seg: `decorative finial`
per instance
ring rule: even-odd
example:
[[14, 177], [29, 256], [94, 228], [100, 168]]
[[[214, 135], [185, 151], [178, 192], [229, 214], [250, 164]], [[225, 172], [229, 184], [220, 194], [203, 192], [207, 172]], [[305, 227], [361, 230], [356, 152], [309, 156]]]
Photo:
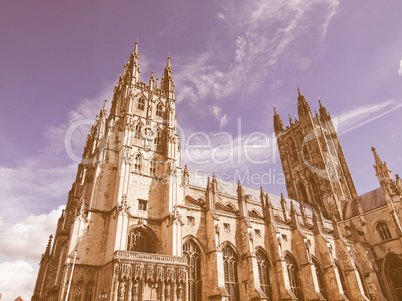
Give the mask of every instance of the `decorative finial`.
[[323, 106], [321, 102], [320, 96], [319, 98], [318, 96], [318, 100], [320, 108], [324, 107]]
[[293, 122], [291, 115], [289, 113], [289, 122], [292, 126]]
[[276, 108], [276, 105], [274, 103], [274, 114], [277, 115], [278, 115]]
[[303, 96], [301, 94], [299, 85], [297, 85], [297, 89], [299, 97]]

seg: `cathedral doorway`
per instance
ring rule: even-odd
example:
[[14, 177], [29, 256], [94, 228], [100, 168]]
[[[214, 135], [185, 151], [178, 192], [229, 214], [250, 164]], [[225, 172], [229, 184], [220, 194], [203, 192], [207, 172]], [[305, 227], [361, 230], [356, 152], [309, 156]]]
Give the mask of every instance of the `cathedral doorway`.
[[131, 231], [130, 232], [128, 238], [127, 250], [130, 251], [142, 252], [147, 253], [156, 253], [156, 242], [154, 238], [146, 229], [142, 228], [136, 228]]
[[385, 263], [385, 276], [387, 284], [392, 300], [402, 300], [402, 259], [398, 256], [393, 254], [388, 256], [387, 257]]

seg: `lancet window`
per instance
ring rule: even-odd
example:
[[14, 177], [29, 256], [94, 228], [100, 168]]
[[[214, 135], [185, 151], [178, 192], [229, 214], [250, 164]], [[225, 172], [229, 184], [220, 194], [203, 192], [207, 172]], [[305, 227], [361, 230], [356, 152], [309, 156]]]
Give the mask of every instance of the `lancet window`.
[[145, 106], [145, 100], [142, 96], [140, 99], [139, 97], [138, 104], [137, 108], [140, 110], [144, 110]]
[[313, 257], [312, 261], [313, 261], [314, 266], [315, 270], [321, 295], [326, 299], [328, 299], [328, 293], [326, 287], [324, 275], [323, 271], [320, 264], [319, 264], [318, 260]]
[[257, 258], [258, 270], [259, 275], [260, 285], [261, 288], [269, 299], [267, 300], [273, 300], [272, 297], [272, 288], [270, 283], [269, 272], [269, 266], [270, 268], [269, 262], [265, 254], [260, 250], [256, 253]]
[[290, 289], [298, 299], [299, 300], [304, 300], [302, 291], [300, 283], [300, 279], [299, 270], [297, 265], [293, 257], [289, 254], [285, 255], [285, 260], [288, 274], [289, 280]]
[[201, 255], [200, 250], [196, 243], [192, 240], [188, 240], [183, 246], [183, 256], [186, 257], [188, 265], [190, 266], [189, 277], [188, 279], [189, 283], [189, 301], [201, 301], [202, 299], [201, 261]]
[[238, 261], [235, 253], [233, 249], [229, 246], [225, 246], [223, 250], [224, 275], [225, 285], [226, 289], [229, 294], [229, 301], [239, 301], [239, 289], [237, 269]]
[[382, 240], [387, 240], [392, 238], [388, 225], [384, 222], [379, 222], [376, 227], [376, 228], [380, 235]]

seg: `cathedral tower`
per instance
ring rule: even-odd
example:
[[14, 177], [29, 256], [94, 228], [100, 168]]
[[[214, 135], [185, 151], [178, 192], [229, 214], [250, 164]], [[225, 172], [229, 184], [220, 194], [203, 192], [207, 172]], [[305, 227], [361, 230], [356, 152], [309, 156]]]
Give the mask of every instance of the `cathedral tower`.
[[88, 135], [81, 162], [78, 168], [77, 177], [70, 190], [66, 208], [59, 220], [51, 253], [49, 244], [42, 261], [34, 293], [33, 300], [92, 300], [102, 293], [107, 294], [109, 300], [125, 300], [152, 299], [163, 297], [167, 300], [182, 295], [187, 271], [186, 261], [182, 256], [182, 225], [176, 207], [183, 198], [180, 192], [181, 160], [175, 106], [173, 73], [169, 57], [160, 84], [153, 71], [147, 84], [140, 81], [140, 68], [137, 42], [115, 87], [109, 116], [107, 116], [106, 101]]
[[319, 113], [312, 114], [309, 104], [298, 88], [298, 119], [293, 120], [289, 114], [289, 125], [285, 128], [281, 118], [275, 108], [274, 117], [274, 126], [289, 197], [311, 205], [316, 208], [322, 210], [323, 214], [328, 217], [334, 216], [339, 219], [343, 218], [343, 209], [345, 202], [358, 196], [341, 147], [339, 143], [338, 137], [330, 115], [319, 99]]

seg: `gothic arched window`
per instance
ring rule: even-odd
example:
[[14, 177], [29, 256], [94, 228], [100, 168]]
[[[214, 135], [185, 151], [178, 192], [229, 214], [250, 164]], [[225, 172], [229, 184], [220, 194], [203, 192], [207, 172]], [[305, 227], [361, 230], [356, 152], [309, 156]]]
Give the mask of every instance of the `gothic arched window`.
[[139, 123], [135, 126], [135, 130], [134, 134], [135, 138], [139, 139], [141, 134], [141, 129], [142, 125], [143, 124]]
[[227, 245], [223, 250], [223, 255], [224, 273], [225, 287], [229, 295], [229, 301], [240, 301], [239, 295], [239, 291], [238, 278], [237, 269], [238, 261], [234, 251], [231, 247]]
[[321, 266], [316, 258], [313, 257], [312, 260], [314, 265], [315, 271], [317, 278], [320, 291], [321, 295], [326, 299], [328, 299], [328, 293], [326, 287], [324, 275], [322, 270]]
[[297, 150], [295, 146], [295, 144], [292, 138], [289, 138], [288, 140], [288, 144], [289, 150], [291, 161], [297, 161]]
[[294, 294], [298, 299], [299, 300], [304, 300], [302, 291], [300, 283], [300, 279], [299, 270], [297, 265], [293, 257], [289, 254], [285, 255], [285, 259], [288, 275], [290, 288]]
[[302, 201], [306, 203], [310, 203], [308, 201], [308, 198], [305, 186], [304, 185], [301, 181], [299, 184], [299, 188], [301, 200]]
[[261, 288], [269, 299], [269, 300], [273, 300], [272, 295], [272, 288], [270, 283], [269, 272], [269, 262], [265, 254], [260, 250], [256, 253], [257, 258], [258, 270], [259, 275], [260, 285]]
[[188, 265], [190, 266], [189, 279], [188, 278], [189, 284], [189, 301], [201, 301], [202, 297], [202, 291], [201, 268], [201, 254], [199, 248], [193, 240], [188, 240], [183, 246], [183, 256], [186, 257]]
[[139, 97], [138, 104], [137, 108], [140, 110], [144, 110], [145, 106], [145, 100], [142, 96], [140, 99]]
[[340, 265], [336, 262], [335, 264], [335, 268], [337, 269], [340, 279], [343, 292], [346, 297], [349, 297], [349, 294], [347, 285], [343, 270], [342, 269]]
[[156, 253], [156, 243], [154, 239], [148, 232], [143, 229], [139, 228], [137, 228], [130, 232], [128, 238], [127, 250], [130, 251], [142, 252], [149, 253]]
[[134, 171], [138, 173], [140, 173], [142, 168], [142, 159], [140, 154], [138, 154], [135, 156], [134, 165]]
[[155, 159], [151, 159], [150, 162], [150, 174], [151, 176], [155, 176], [156, 174], [156, 161]]
[[324, 208], [324, 206], [321, 197], [319, 189], [314, 179], [312, 177], [310, 180], [312, 190], [315, 203], [319, 205], [323, 208]]
[[162, 112], [163, 114], [162, 109], [162, 104], [160, 103], [158, 103], [156, 107], [156, 115], [162, 117]]
[[158, 129], [156, 133], [156, 135], [154, 139], [155, 146], [156, 144], [157, 146], [160, 142], [160, 139], [161, 133], [159, 129]]
[[387, 240], [392, 238], [388, 225], [384, 222], [379, 222], [376, 227], [377, 230], [380, 234], [382, 241]]

